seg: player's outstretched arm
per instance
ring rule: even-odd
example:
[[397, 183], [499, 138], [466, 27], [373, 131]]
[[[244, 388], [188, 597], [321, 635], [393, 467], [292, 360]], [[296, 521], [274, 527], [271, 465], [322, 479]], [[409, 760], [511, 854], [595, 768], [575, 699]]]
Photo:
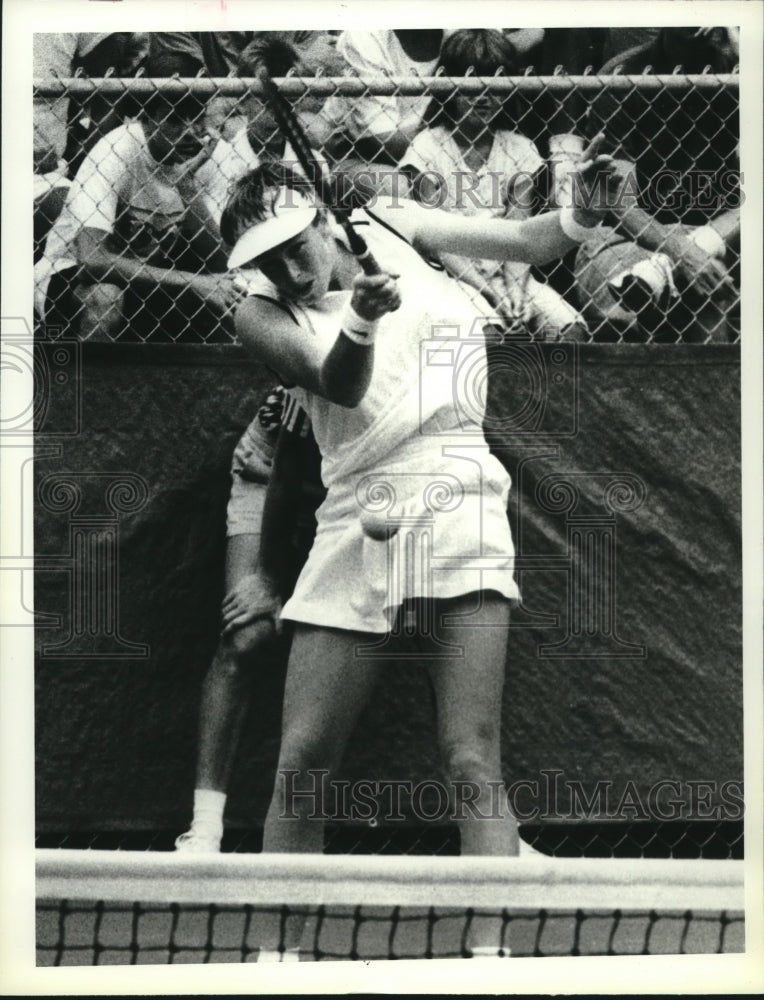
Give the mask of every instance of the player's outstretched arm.
[[582, 160], [574, 177], [575, 208], [543, 214], [523, 221], [472, 217], [421, 208], [417, 213], [413, 242], [420, 252], [431, 254], [450, 252], [469, 257], [524, 261], [533, 264], [543, 264], [565, 255], [587, 237], [587, 230], [597, 226], [611, 206], [612, 158], [598, 153], [603, 137], [598, 135], [582, 155]]

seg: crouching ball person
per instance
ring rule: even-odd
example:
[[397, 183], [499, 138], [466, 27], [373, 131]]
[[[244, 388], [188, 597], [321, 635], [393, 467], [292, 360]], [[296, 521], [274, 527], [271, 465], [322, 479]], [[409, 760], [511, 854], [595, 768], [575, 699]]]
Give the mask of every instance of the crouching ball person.
[[[273, 641], [280, 607], [312, 542], [313, 510], [323, 494], [308, 417], [280, 385], [269, 393], [234, 449], [231, 472], [232, 483], [227, 510], [227, 536], [225, 570], [226, 593], [221, 608], [221, 635], [213, 660], [204, 680], [201, 695], [193, 819], [190, 829], [176, 839], [176, 851], [199, 853], [220, 851], [225, 803], [237, 747], [256, 679], [254, 674]], [[274, 451], [280, 439], [282, 451], [293, 457], [288, 463], [282, 462], [277, 497], [272, 497], [279, 518], [271, 518], [272, 546], [262, 546], [261, 533], [267, 485], [271, 476]]]
[[[278, 164], [264, 164], [241, 178], [233, 188], [221, 221], [221, 235], [232, 249], [228, 267], [257, 267], [271, 286], [241, 302], [235, 316], [237, 334], [252, 356], [276, 371], [309, 416], [322, 457], [322, 478], [328, 494], [318, 511], [315, 541], [281, 617], [295, 623], [285, 685], [280, 756], [262, 845], [267, 852], [322, 851], [324, 831], [310, 796], [291, 793], [312, 790], [317, 771], [336, 772], [352, 729], [380, 674], [380, 660], [364, 655], [364, 648], [383, 640], [400, 612], [431, 614], [436, 634], [429, 649], [420, 633], [417, 648], [428, 668], [435, 696], [438, 738], [449, 787], [464, 781], [475, 791], [474, 808], [459, 820], [463, 855], [518, 855], [518, 829], [501, 789], [500, 727], [510, 601], [519, 595], [513, 575], [514, 552], [506, 510], [510, 480], [482, 437], [482, 413], [455, 397], [453, 373], [429, 362], [423, 341], [456, 351], [466, 338], [483, 357], [471, 356], [478, 379], [485, 370], [484, 344], [479, 334], [487, 321], [456, 281], [426, 261], [442, 252], [543, 263], [570, 252], [598, 220], [597, 211], [570, 209], [520, 221], [463, 217], [400, 201], [354, 212], [350, 220], [366, 241], [382, 273], [366, 276], [330, 215], [316, 203], [305, 181]], [[459, 501], [432, 514], [433, 556], [440, 558], [428, 593], [414, 574], [402, 573], [395, 604], [389, 602], [385, 543], [368, 536], [362, 526], [364, 484], [377, 481], [393, 483], [407, 512], [423, 493], [422, 481], [451, 483]], [[594, 142], [581, 169], [586, 186], [609, 167]], [[282, 775], [295, 774], [289, 798]]]

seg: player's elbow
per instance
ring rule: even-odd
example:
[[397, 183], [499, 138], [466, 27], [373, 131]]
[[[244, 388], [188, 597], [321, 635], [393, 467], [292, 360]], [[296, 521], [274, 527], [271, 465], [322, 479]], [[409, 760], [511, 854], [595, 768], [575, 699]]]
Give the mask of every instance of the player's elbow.
[[349, 343], [345, 337], [341, 336], [324, 361], [318, 373], [318, 392], [325, 399], [334, 404], [350, 409], [356, 408], [365, 397], [371, 381], [374, 365], [374, 355], [372, 346], [357, 347]]
[[325, 386], [322, 394], [330, 402], [348, 409], [354, 409], [359, 406], [366, 394], [369, 385], [346, 384], [340, 385]]
[[321, 375], [320, 394], [331, 403], [350, 409], [354, 409], [358, 407], [364, 398], [368, 390], [371, 378], [371, 372], [362, 372], [350, 378], [342, 374], [325, 369]]

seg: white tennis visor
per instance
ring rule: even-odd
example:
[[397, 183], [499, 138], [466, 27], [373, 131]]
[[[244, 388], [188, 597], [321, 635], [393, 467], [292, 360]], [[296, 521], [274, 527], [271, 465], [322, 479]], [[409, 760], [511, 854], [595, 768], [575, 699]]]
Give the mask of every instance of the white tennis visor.
[[312, 223], [317, 213], [317, 206], [306, 198], [299, 192], [290, 188], [282, 187], [272, 203], [272, 216], [254, 224], [239, 237], [228, 259], [228, 268], [232, 269], [243, 266], [263, 254], [295, 237]]

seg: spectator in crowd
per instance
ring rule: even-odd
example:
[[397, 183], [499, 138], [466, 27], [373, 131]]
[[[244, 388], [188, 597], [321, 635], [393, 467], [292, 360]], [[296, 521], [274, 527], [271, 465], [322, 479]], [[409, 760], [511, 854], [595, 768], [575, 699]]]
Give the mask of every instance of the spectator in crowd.
[[[336, 46], [339, 32], [323, 30], [283, 30], [277, 31], [223, 32], [186, 32], [152, 33], [150, 44], [152, 54], [172, 53], [185, 55], [196, 64], [191, 76], [203, 70], [209, 77], [222, 77], [232, 75], [247, 76], [245, 70], [251, 63], [252, 47], [283, 44], [295, 49], [302, 74], [310, 77], [320, 71], [326, 76], [341, 75], [346, 66], [344, 59], [338, 55]], [[208, 123], [228, 140], [238, 131], [241, 125], [237, 98], [213, 97], [208, 106]], [[241, 63], [246, 50], [250, 50], [250, 57]]]
[[[68, 175], [73, 176], [86, 152], [106, 133], [118, 125], [125, 116], [119, 98], [96, 95], [73, 99], [65, 94], [54, 98], [35, 96], [33, 110], [34, 150], [35, 173], [44, 173], [59, 166], [64, 161]], [[90, 77], [103, 77], [109, 71], [118, 76], [132, 75], [144, 59], [148, 45], [147, 36], [136, 33], [56, 33], [36, 32], [33, 37], [33, 70], [35, 79], [71, 78], [79, 71]]]
[[[567, 88], [563, 90], [547, 88], [536, 94], [520, 91], [515, 98], [516, 128], [534, 141], [545, 163], [545, 172], [539, 183], [544, 187], [546, 200], [549, 206], [563, 207], [572, 205], [571, 176], [577, 168], [584, 146], [582, 123], [587, 107], [586, 98], [574, 89]], [[518, 51], [519, 73], [549, 76], [561, 74], [565, 76], [580, 75], [600, 65], [603, 60], [601, 54], [606, 28], [542, 28], [534, 35], [520, 36], [526, 43], [518, 47], [515, 32], [507, 32]], [[548, 285], [564, 296], [571, 295], [574, 255], [554, 262], [539, 269]]]
[[[604, 89], [592, 103], [588, 118], [589, 135], [604, 130], [621, 182], [621, 198], [630, 211], [620, 214], [616, 229], [602, 229], [581, 247], [575, 264], [579, 300], [592, 324], [604, 324], [622, 333], [725, 342], [734, 331], [734, 312], [738, 298], [734, 278], [739, 252], [739, 118], [737, 93], [723, 88], [715, 92], [669, 88], [658, 91]], [[731, 72], [737, 62], [737, 38], [728, 29], [663, 28], [652, 41], [602, 66], [602, 75], [619, 68], [626, 75], [639, 75], [649, 66], [655, 74], [671, 74], [677, 66], [685, 73], [700, 73], [708, 66], [715, 74]]]
[[[445, 99], [433, 98], [425, 113], [426, 128], [415, 136], [399, 166], [411, 178], [411, 192], [418, 201], [471, 216], [479, 215], [519, 219], [532, 216], [539, 195], [536, 182], [545, 165], [534, 143], [515, 129], [513, 101], [488, 93], [475, 96], [455, 92]], [[481, 292], [511, 329], [531, 331], [537, 339], [587, 339], [584, 318], [551, 287], [535, 280], [529, 264], [516, 261], [473, 260], [445, 252], [440, 259], [450, 274]], [[447, 77], [464, 77], [470, 69], [478, 76], [491, 77], [500, 71], [507, 75], [513, 75], [515, 52], [509, 37], [500, 31], [463, 29], [453, 33], [444, 41], [438, 66]]]
[[312, 76], [320, 69], [325, 75], [334, 75], [341, 71], [345, 61], [337, 57], [336, 48], [338, 32], [330, 31], [297, 30], [293, 31], [205, 32], [168, 32], [150, 33], [150, 53], [152, 58], [163, 53], [184, 54], [193, 59], [197, 66], [197, 71], [204, 70], [209, 77], [221, 77], [239, 74], [239, 61], [244, 50], [256, 39], [273, 40], [278, 39], [295, 47], [299, 53], [301, 62]]
[[[390, 191], [396, 167], [414, 136], [421, 130], [429, 98], [425, 93], [421, 96], [373, 95], [349, 99], [338, 96], [327, 101], [326, 112], [334, 131], [326, 145], [326, 153], [336, 173], [342, 175], [349, 190], [354, 190], [355, 202], [361, 202], [373, 195]], [[440, 29], [345, 31], [340, 37], [337, 49], [357, 77], [383, 79], [390, 76], [431, 76], [436, 68], [445, 32]]]
[[[534, 140], [544, 157], [553, 162], [565, 162], [569, 171], [578, 159], [583, 148], [580, 124], [586, 109], [585, 99], [574, 91], [558, 92], [545, 91], [531, 98], [523, 94], [518, 97], [518, 112], [520, 127], [524, 133]], [[601, 64], [601, 52], [606, 29], [586, 28], [546, 28], [540, 30], [533, 45], [517, 48], [514, 32], [509, 35], [518, 51], [519, 72], [532, 71], [535, 75], [550, 76], [560, 72], [567, 76], [578, 75]]]
[[[67, 195], [66, 202], [47, 239], [45, 254], [35, 267], [36, 307], [42, 321], [77, 332], [84, 339], [110, 339], [127, 333], [142, 339], [158, 333], [164, 338], [202, 340], [230, 327], [230, 310], [240, 294], [231, 276], [226, 273], [218, 226], [230, 182], [257, 163], [255, 155], [236, 155], [226, 140], [211, 138], [204, 129], [205, 102], [190, 93], [176, 99], [158, 92], [149, 99], [140, 120], [121, 125], [101, 139], [84, 160]], [[189, 66], [182, 56], [164, 56], [152, 62], [149, 72], [158, 76], [187, 75]]]
[[[35, 261], [39, 260], [48, 231], [60, 212], [71, 180], [87, 152], [104, 134], [117, 126], [131, 110], [125, 98], [92, 94], [86, 98], [63, 95], [55, 97], [35, 96], [33, 107], [34, 231]], [[133, 33], [60, 33], [36, 32], [33, 36], [33, 72], [36, 80], [68, 79], [80, 71], [90, 77], [103, 77], [109, 69], [117, 76], [131, 76], [146, 54], [147, 36]]]
[[[315, 510], [324, 495], [320, 477], [320, 460], [307, 415], [279, 386], [269, 394], [235, 448], [231, 472], [232, 483], [227, 512], [226, 593], [222, 604], [220, 640], [202, 686], [193, 817], [190, 829], [177, 838], [176, 850], [197, 853], [219, 851], [223, 834], [223, 816], [235, 755], [256, 679], [254, 675], [273, 648], [277, 622], [282, 602], [288, 597], [312, 543], [315, 526]], [[269, 503], [272, 514], [267, 538], [261, 537], [267, 483], [271, 477], [274, 451], [280, 433], [280, 472]]]
[[[287, 159], [296, 163], [296, 158], [266, 101], [258, 96], [248, 95], [237, 103], [238, 113], [229, 118], [223, 133], [235, 149], [245, 143], [258, 157], [280, 160]], [[264, 72], [270, 77], [283, 77], [291, 73], [300, 77], [314, 76], [314, 70], [301, 61], [299, 51], [289, 42], [273, 33], [262, 33], [249, 44], [242, 53], [237, 64], [238, 75], [245, 78], [257, 78]], [[322, 114], [323, 100], [304, 92], [293, 104], [294, 111], [308, 138], [315, 157], [325, 164], [324, 158], [316, 151], [322, 146], [327, 134], [327, 126]]]
[[251, 41], [255, 33], [250, 31], [230, 32], [218, 31], [216, 32], [154, 32], [150, 33], [149, 54], [153, 68], [152, 75], [157, 75], [157, 57], [170, 55], [187, 57], [190, 75], [196, 75], [201, 70], [211, 77], [224, 77], [235, 73], [241, 52]]

